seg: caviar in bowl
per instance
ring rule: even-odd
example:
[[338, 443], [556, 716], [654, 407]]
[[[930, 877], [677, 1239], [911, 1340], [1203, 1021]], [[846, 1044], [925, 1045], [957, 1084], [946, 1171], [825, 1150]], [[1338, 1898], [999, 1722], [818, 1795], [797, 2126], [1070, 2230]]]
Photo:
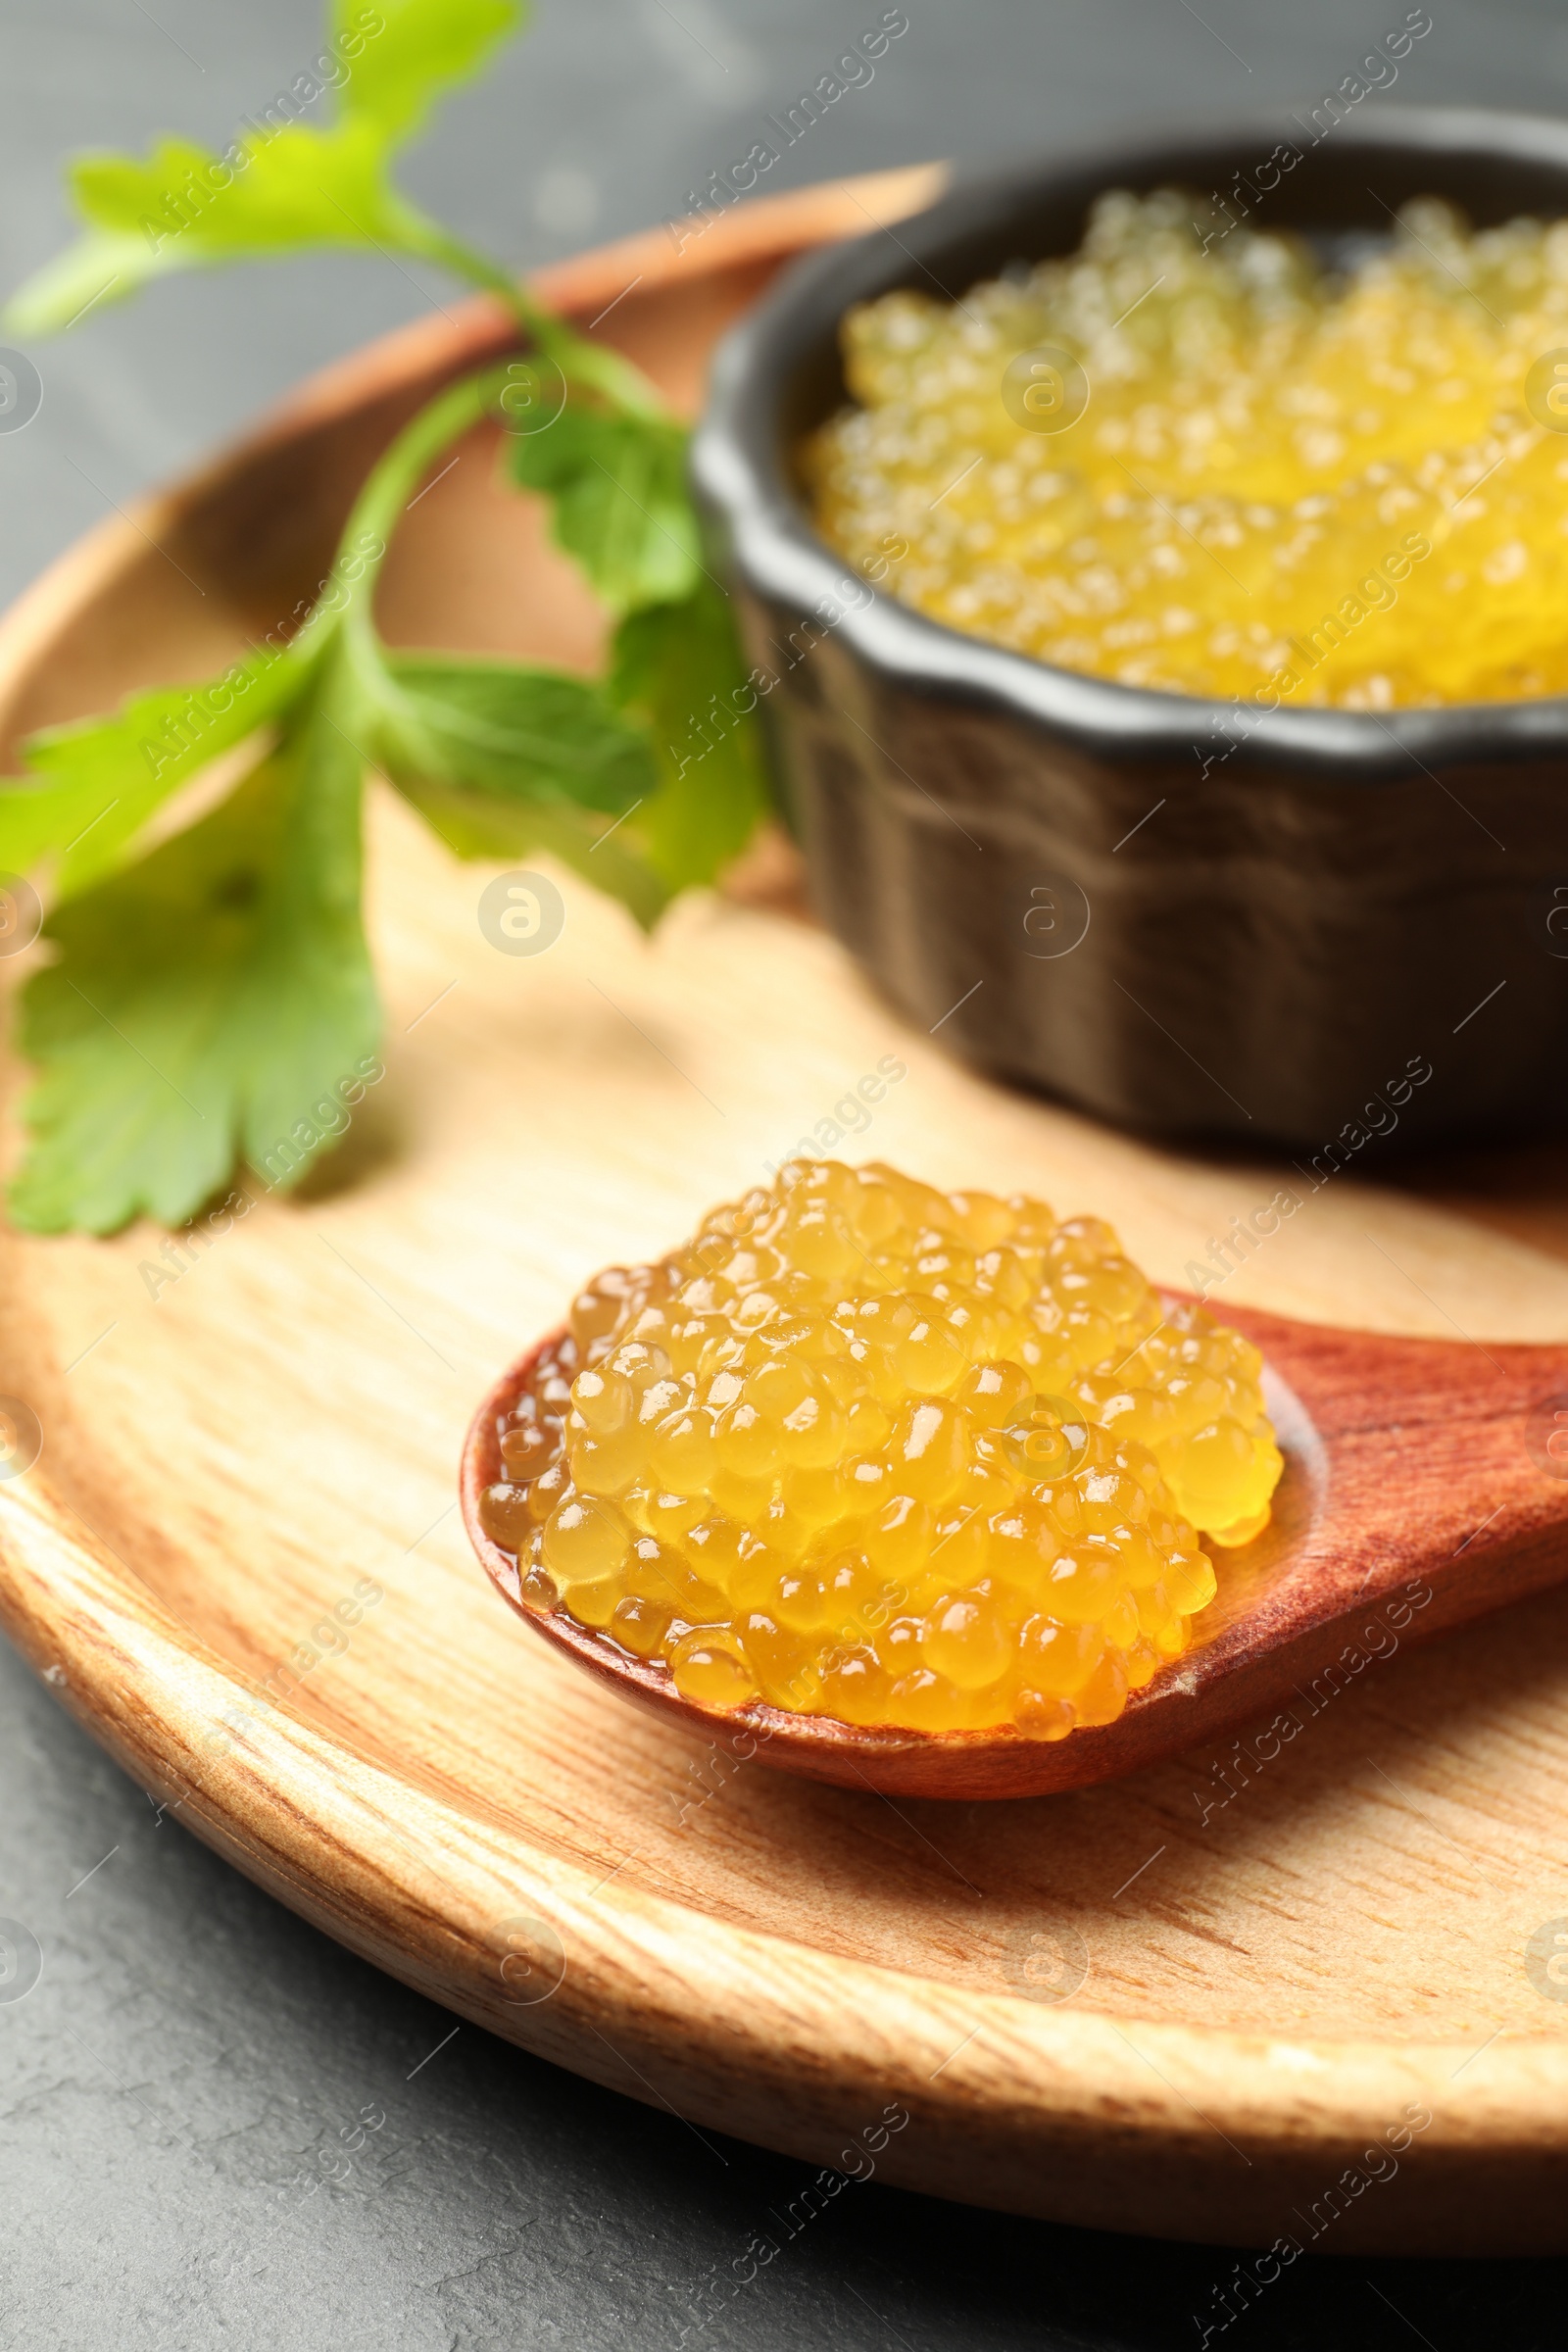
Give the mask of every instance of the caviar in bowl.
[[1326, 242], [1231, 220], [1215, 205], [1174, 188], [1098, 198], [1078, 251], [974, 285], [956, 301], [902, 288], [850, 313], [841, 339], [853, 402], [824, 422], [799, 453], [818, 529], [851, 564], [928, 616], [1051, 663], [1126, 684], [1279, 706], [1377, 710], [1561, 695], [1568, 685], [1568, 449], [1558, 425], [1568, 428], [1568, 222], [1520, 220], [1477, 232], [1449, 206], [1429, 197], [1399, 209], [1385, 239]]
[[[1559, 1124], [1568, 1017], [1567, 706], [1553, 668], [1472, 659], [1506, 644], [1517, 533], [1491, 539], [1460, 595], [1447, 701], [1432, 693], [1420, 601], [1453, 573], [1420, 517], [1348, 509], [1317, 517], [1304, 593], [1313, 612], [1371, 615], [1350, 648], [1292, 681], [1268, 646], [1302, 631], [1260, 598], [1228, 667], [1180, 661], [1180, 631], [1150, 641], [1145, 624], [1182, 607], [1156, 590], [1103, 626], [1036, 628], [961, 609], [981, 564], [912, 592], [908, 566], [947, 527], [988, 523], [962, 504], [975, 482], [930, 482], [934, 518], [903, 532], [843, 450], [832, 481], [820, 454], [850, 396], [842, 359], [846, 319], [963, 304], [971, 287], [1028, 284], [1079, 250], [1107, 189], [1136, 211], [1162, 190], [1223, 191], [1250, 216], [1235, 235], [1345, 268], [1435, 219], [1407, 209], [1433, 199], [1489, 234], [1527, 215], [1543, 247], [1568, 213], [1568, 132], [1525, 118], [1401, 110], [1354, 116], [1315, 142], [1293, 118], [1065, 160], [958, 191], [924, 216], [803, 265], [726, 343], [696, 453], [697, 478], [742, 605], [785, 809], [805, 847], [818, 908], [897, 1004], [967, 1057], [1130, 1126], [1165, 1134], [1281, 1140], [1307, 1162], [1342, 1163], [1346, 1139], [1396, 1131], [1401, 1144]], [[1206, 649], [1224, 563], [1247, 592], [1255, 546], [1205, 545], [1202, 499], [1230, 500], [1242, 533], [1267, 538], [1255, 448], [1174, 502], [1136, 406], [1120, 457], [1140, 482], [1101, 492], [1076, 570], [1116, 572], [1115, 530], [1211, 573], [1186, 600]], [[1447, 495], [1480, 539], [1500, 522], [1515, 467], [1552, 470], [1568, 454], [1548, 410], [1491, 480], [1456, 472]], [[1459, 409], [1488, 405], [1476, 353], [1447, 370]], [[1391, 683], [1373, 651], [1382, 626], [1410, 659]], [[1545, 591], [1517, 608], [1527, 617], [1555, 608]], [[1527, 333], [1553, 333], [1548, 303]]]

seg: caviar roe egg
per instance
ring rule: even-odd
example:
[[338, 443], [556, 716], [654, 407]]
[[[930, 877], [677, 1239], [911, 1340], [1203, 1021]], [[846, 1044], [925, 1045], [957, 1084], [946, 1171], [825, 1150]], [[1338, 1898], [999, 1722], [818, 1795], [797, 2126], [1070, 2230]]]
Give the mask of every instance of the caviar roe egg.
[[1004, 1726], [1047, 1740], [1114, 1720], [1134, 1690], [1188, 1647], [1217, 1581], [1199, 1535], [1230, 1547], [1263, 1529], [1283, 1464], [1262, 1403], [1259, 1352], [1196, 1307], [1166, 1307], [1101, 1219], [1056, 1217], [1038, 1200], [936, 1191], [886, 1166], [795, 1160], [767, 1187], [710, 1212], [693, 1239], [657, 1265], [606, 1269], [574, 1300], [569, 1337], [544, 1357], [501, 1436], [502, 1477], [480, 1500], [485, 1531], [517, 1559], [523, 1599], [538, 1610], [562, 1609], [637, 1659], [662, 1661], [683, 1695], [717, 1711], [759, 1702], [856, 1724], [943, 1732]]
[[1474, 233], [1449, 205], [1418, 198], [1354, 252], [1325, 257], [1300, 238], [1256, 229], [1200, 198], [1171, 190], [1101, 197], [1077, 254], [1012, 270], [951, 303], [913, 286], [850, 311], [841, 330], [852, 406], [828, 420], [802, 451], [819, 528], [850, 561], [934, 619], [1074, 670], [1187, 695], [1372, 709], [1568, 693], [1568, 222], [1521, 219]]

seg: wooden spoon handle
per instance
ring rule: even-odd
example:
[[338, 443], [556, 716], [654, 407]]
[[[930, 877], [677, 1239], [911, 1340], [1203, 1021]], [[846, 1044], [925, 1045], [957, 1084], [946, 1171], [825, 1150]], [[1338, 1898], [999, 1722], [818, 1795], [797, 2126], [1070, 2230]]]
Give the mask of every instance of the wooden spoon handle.
[[1287, 1666], [1334, 1654], [1337, 1640], [1394, 1596], [1417, 1590], [1421, 1633], [1432, 1634], [1568, 1576], [1568, 1348], [1390, 1338], [1243, 1311], [1227, 1317], [1262, 1349], [1289, 1467], [1277, 1502], [1275, 1526], [1249, 1552], [1221, 1556], [1221, 1594], [1204, 1622], [1205, 1645], [1191, 1659], [1200, 1687], [1224, 1673], [1260, 1704]]

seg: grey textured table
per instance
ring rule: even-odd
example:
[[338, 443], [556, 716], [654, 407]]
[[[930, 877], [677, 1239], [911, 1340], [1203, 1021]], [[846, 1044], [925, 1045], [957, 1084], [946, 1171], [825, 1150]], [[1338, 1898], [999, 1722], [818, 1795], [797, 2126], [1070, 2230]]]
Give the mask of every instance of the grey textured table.
[[[1195, 2344], [1229, 2255], [1026, 2225], [864, 2185], [833, 2203], [748, 2287], [735, 2279], [751, 2236], [797, 2194], [806, 2168], [688, 2130], [491, 2041], [348, 1957], [214, 1859], [103, 1758], [13, 1656], [0, 1650], [0, 1914], [28, 1922], [45, 1955], [37, 1986], [0, 2009], [0, 2345], [169, 2352], [217, 2346], [416, 2352], [844, 2346], [861, 2352]], [[530, 262], [661, 219], [882, 12], [806, 0], [770, 12], [757, 0], [543, 0], [539, 23], [483, 91], [458, 101], [412, 168], [416, 188], [495, 250]], [[1275, 0], [970, 0], [961, 10], [906, 0], [911, 29], [771, 176], [774, 185], [948, 153], [975, 162], [1118, 122], [1321, 94], [1404, 9]], [[28, 431], [0, 437], [0, 590], [8, 598], [113, 502], [194, 459], [308, 369], [420, 310], [432, 291], [373, 258], [342, 257], [172, 283], [38, 350], [45, 406]], [[0, 278], [10, 287], [65, 235], [57, 161], [68, 145], [138, 146], [163, 129], [218, 140], [300, 72], [317, 46], [311, 0], [12, 0], [0, 95]], [[1237, 2346], [1560, 2344], [1564, 2265], [1304, 2263], [1229, 2334]], [[1432, 0], [1434, 29], [1407, 60], [1393, 97], [1568, 109], [1568, 28], [1551, 0]], [[358, 2117], [381, 2118], [336, 2178], [318, 2160]]]

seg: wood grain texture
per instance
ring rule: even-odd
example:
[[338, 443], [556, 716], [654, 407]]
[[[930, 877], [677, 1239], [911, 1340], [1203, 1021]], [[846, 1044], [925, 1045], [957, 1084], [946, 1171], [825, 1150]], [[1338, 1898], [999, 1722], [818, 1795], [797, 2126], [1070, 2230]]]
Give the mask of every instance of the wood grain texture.
[[[42, 1461], [0, 1491], [0, 1611], [62, 1700], [185, 1823], [328, 1933], [464, 2015], [634, 2096], [831, 2165], [892, 2101], [910, 2117], [876, 2159], [881, 2178], [1058, 2219], [1224, 2240], [1321, 2230], [1322, 2248], [1548, 2249], [1568, 2244], [1568, 2006], [1534, 1988], [1525, 1943], [1567, 1910], [1568, 1591], [1547, 1592], [1421, 1649], [1401, 1633], [1314, 1702], [1103, 1786], [1003, 1806], [890, 1799], [767, 1771], [703, 1735], [632, 1711], [528, 1635], [475, 1570], [454, 1498], [459, 1449], [474, 1402], [597, 1265], [652, 1253], [814, 1128], [884, 1054], [906, 1067], [847, 1152], [1106, 1214], [1155, 1280], [1177, 1286], [1195, 1250], [1292, 1179], [1264, 1161], [1163, 1153], [976, 1079], [887, 1011], [823, 934], [783, 913], [782, 858], [742, 896], [692, 899], [652, 941], [566, 876], [564, 936], [537, 959], [495, 955], [474, 920], [485, 871], [459, 867], [382, 794], [370, 812], [370, 919], [388, 1004], [387, 1075], [306, 1190], [190, 1240], [175, 1280], [147, 1228], [113, 1241], [0, 1239], [0, 1384], [40, 1415]], [[0, 728], [97, 710], [129, 684], [194, 675], [308, 590], [355, 482], [403, 411], [497, 325], [479, 307], [345, 365], [250, 447], [80, 548], [0, 630]], [[1535, 1153], [1338, 1174], [1214, 1297], [1214, 1305], [1466, 1345], [1568, 1343], [1568, 1159]], [[414, 511], [393, 554], [386, 608], [400, 639], [589, 659], [596, 619], [525, 507], [494, 486], [479, 444]], [[679, 258], [691, 275], [628, 295], [610, 321], [690, 398], [711, 327], [800, 237], [861, 225], [864, 190], [754, 222], [736, 214]], [[1423, 1501], [1459, 1542], [1518, 1472], [1481, 1421]], [[1364, 2159], [1427, 2114], [1387, 2180], [1366, 2186]], [[581, 264], [587, 315], [624, 280]], [[332, 1611], [366, 1579], [380, 1592], [348, 1627]]]
[[[1221, 1736], [1297, 1699], [1325, 1703], [1396, 1637], [1421, 1642], [1568, 1577], [1568, 1349], [1394, 1340], [1249, 1312], [1236, 1318], [1264, 1353], [1266, 1401], [1287, 1458], [1270, 1527], [1248, 1547], [1213, 1553], [1221, 1580], [1214, 1601], [1193, 1621], [1194, 1647], [1131, 1696], [1115, 1723], [1049, 1743], [1010, 1729], [938, 1734], [856, 1725], [756, 1702], [733, 1712], [704, 1707], [682, 1695], [662, 1658], [640, 1659], [560, 1607], [545, 1613], [523, 1600], [516, 1558], [488, 1537], [479, 1514], [482, 1492], [505, 1475], [499, 1440], [519, 1399], [547, 1376], [564, 1326], [533, 1345], [483, 1397], [465, 1442], [461, 1494], [466, 1532], [485, 1572], [527, 1626], [624, 1696], [764, 1764], [855, 1789], [947, 1800], [1013, 1799], [1095, 1786]], [[1562, 1431], [1541, 1408], [1554, 1396], [1563, 1400]]]

